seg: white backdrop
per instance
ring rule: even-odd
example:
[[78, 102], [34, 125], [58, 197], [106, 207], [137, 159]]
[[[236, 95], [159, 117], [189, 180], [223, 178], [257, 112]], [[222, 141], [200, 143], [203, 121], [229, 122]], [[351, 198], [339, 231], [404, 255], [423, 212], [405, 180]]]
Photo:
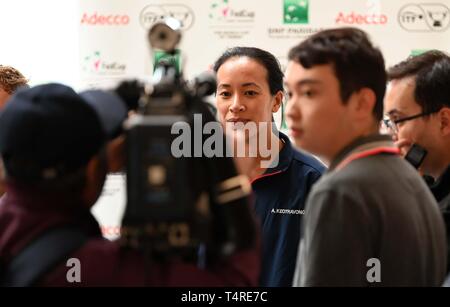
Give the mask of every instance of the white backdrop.
[[[80, 20], [80, 63], [81, 87], [98, 86], [109, 86], [119, 79], [130, 77], [146, 78], [152, 74], [151, 58], [146, 38], [147, 31], [155, 22], [168, 16], [172, 16], [181, 20], [184, 28], [183, 38], [180, 47], [184, 56], [184, 73], [188, 79], [210, 68], [214, 61], [226, 48], [239, 45], [254, 46], [268, 50], [277, 56], [283, 67], [286, 63], [286, 54], [290, 47], [298, 43], [308, 35], [322, 29], [340, 26], [355, 26], [366, 30], [385, 55], [387, 67], [404, 59], [411, 54], [434, 48], [450, 51], [450, 0], [341, 0], [337, 1], [323, 0], [272, 0], [268, 1], [254, 0], [161, 0], [157, 1], [141, 0], [124, 1], [120, 0], [93, 0], [81, 1]], [[116, 235], [113, 230], [117, 228], [124, 205], [124, 183], [117, 179], [112, 182], [120, 186], [115, 195], [109, 194], [101, 199], [93, 211], [105, 226], [105, 233], [109, 238]], [[275, 122], [280, 122], [278, 113]]]
[[[82, 73], [83, 86], [93, 79], [117, 76], [148, 76], [151, 72], [151, 60], [146, 40], [146, 30], [155, 22], [166, 16], [171, 16], [181, 19], [185, 29], [181, 47], [185, 57], [185, 75], [190, 78], [207, 69], [226, 48], [238, 45], [256, 46], [272, 52], [285, 64], [287, 50], [308, 35], [321, 29], [342, 26], [357, 26], [369, 32], [374, 42], [381, 47], [389, 66], [405, 58], [416, 50], [436, 49], [450, 50], [450, 0], [440, 0], [309, 0], [178, 0], [87, 0], [81, 2], [81, 16], [91, 17], [90, 22], [80, 22], [80, 52], [82, 58], [98, 50], [102, 61], [122, 65], [124, 71], [107, 71]], [[104, 18], [111, 22], [100, 22]]]
[[[181, 46], [185, 56], [185, 74], [189, 78], [207, 69], [225, 48], [238, 45], [258, 46], [274, 53], [285, 64], [287, 50], [310, 33], [322, 28], [341, 26], [357, 26], [369, 32], [374, 42], [380, 46], [384, 53], [389, 66], [403, 59], [415, 50], [438, 49], [450, 51], [450, 0], [239, 0], [37, 0], [0, 0], [0, 64], [15, 66], [29, 78], [32, 84], [54, 81], [63, 82], [79, 89], [95, 83], [104, 83], [109, 79], [125, 77], [147, 77], [151, 72], [150, 56], [145, 37], [146, 28], [162, 16], [173, 15], [184, 20], [186, 28]], [[100, 60], [106, 65], [97, 71], [94, 66]], [[107, 19], [108, 16], [127, 16], [122, 19]], [[284, 13], [285, 8], [293, 14]], [[87, 17], [82, 23], [85, 13]]]

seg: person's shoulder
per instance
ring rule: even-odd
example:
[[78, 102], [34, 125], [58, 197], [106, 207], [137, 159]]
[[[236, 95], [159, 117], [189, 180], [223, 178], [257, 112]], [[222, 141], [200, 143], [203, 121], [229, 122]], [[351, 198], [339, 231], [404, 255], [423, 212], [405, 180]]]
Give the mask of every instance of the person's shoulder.
[[326, 172], [326, 166], [320, 161], [316, 158], [310, 154], [302, 151], [296, 148], [286, 134], [279, 132], [280, 137], [288, 148], [283, 149], [289, 151], [287, 152], [292, 152], [291, 159], [290, 168], [300, 168], [300, 173], [304, 173], [308, 172], [319, 176]]
[[293, 157], [292, 162], [297, 165], [314, 173], [316, 173], [320, 175], [326, 172], [326, 166], [320, 161], [316, 158], [309, 154], [299, 151], [294, 148], [293, 149]]
[[329, 190], [332, 189], [337, 189], [341, 191], [347, 191], [354, 195], [364, 195], [364, 197], [382, 192], [383, 195], [396, 192], [410, 195], [421, 194], [429, 194], [428, 188], [418, 174], [416, 170], [400, 157], [396, 155], [376, 155], [354, 160], [338, 170], [334, 170], [322, 177], [321, 184], [318, 188]]

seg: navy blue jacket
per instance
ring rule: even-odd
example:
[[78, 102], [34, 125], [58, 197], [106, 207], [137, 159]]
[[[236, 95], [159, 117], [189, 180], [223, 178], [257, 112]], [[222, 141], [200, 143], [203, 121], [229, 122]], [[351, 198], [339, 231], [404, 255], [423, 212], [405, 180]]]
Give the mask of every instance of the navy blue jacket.
[[288, 137], [280, 132], [280, 139], [285, 143], [279, 155], [279, 162], [277, 166], [269, 169], [261, 176], [251, 181], [255, 196], [255, 209], [262, 228], [262, 265], [260, 279], [260, 286], [278, 287], [285, 286], [291, 286], [296, 263], [298, 247], [300, 239], [301, 223], [307, 196], [312, 186], [325, 170], [323, 164], [317, 160], [294, 149]]

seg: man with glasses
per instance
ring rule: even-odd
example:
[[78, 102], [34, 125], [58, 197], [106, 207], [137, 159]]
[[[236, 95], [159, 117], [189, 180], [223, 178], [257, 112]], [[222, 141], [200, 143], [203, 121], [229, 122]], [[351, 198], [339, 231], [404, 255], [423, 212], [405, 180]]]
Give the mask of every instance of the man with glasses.
[[[386, 113], [384, 123], [392, 134], [394, 140], [401, 150], [403, 155], [408, 155], [411, 151], [412, 146], [424, 148], [426, 155], [418, 168], [421, 173], [431, 180], [427, 180], [431, 190], [439, 204], [446, 223], [448, 246], [450, 246], [450, 119], [450, 57], [446, 54], [436, 50], [432, 50], [418, 56], [412, 57], [392, 67], [388, 72], [389, 84], [384, 104]], [[447, 257], [450, 261], [450, 249]]]

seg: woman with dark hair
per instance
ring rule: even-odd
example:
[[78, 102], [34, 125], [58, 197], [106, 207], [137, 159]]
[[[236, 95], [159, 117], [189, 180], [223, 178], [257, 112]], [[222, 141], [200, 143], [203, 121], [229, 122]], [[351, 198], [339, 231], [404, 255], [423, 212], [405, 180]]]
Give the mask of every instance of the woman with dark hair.
[[[311, 187], [318, 179], [324, 170], [324, 166], [317, 160], [294, 149], [288, 137], [277, 130], [273, 122], [273, 113], [278, 111], [283, 101], [283, 74], [276, 58], [269, 52], [254, 47], [236, 47], [227, 50], [219, 57], [214, 66], [217, 77], [216, 104], [219, 118], [227, 133], [233, 139], [234, 149], [240, 149], [239, 141], [243, 141], [245, 151], [239, 152], [233, 151], [238, 165], [251, 179], [255, 198], [255, 211], [261, 222], [263, 254], [260, 281], [260, 286], [291, 286], [295, 267], [297, 251], [300, 237], [300, 227], [305, 202]], [[265, 158], [270, 151], [269, 161]]]

